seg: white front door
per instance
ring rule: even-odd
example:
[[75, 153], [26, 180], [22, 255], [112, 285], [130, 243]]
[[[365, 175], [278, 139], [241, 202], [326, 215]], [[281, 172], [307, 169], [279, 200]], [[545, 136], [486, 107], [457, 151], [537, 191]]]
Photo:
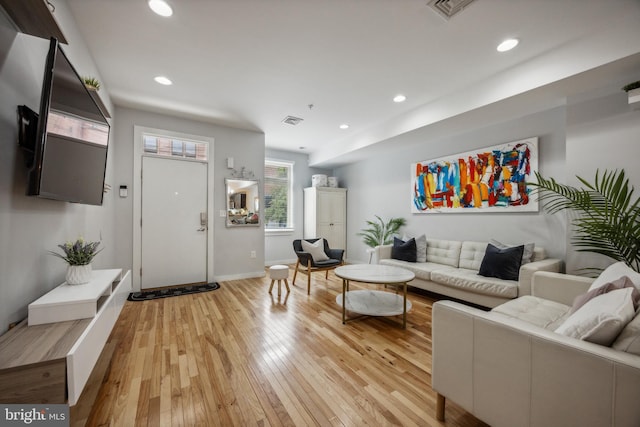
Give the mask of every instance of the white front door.
[[142, 161], [141, 285], [142, 289], [207, 282], [207, 233], [206, 229], [207, 207], [207, 163], [157, 157], [143, 156]]

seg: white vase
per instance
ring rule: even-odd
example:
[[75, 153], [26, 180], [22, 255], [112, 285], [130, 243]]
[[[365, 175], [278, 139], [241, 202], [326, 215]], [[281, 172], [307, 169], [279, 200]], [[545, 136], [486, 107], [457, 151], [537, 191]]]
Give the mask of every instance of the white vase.
[[92, 267], [90, 263], [86, 265], [69, 265], [66, 274], [66, 280], [67, 284], [72, 285], [78, 285], [87, 283], [91, 280], [92, 272]]

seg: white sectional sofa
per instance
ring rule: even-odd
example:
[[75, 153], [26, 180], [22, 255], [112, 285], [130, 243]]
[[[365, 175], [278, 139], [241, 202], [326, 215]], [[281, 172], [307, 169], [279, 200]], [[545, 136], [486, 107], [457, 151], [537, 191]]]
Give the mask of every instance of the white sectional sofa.
[[440, 301], [433, 304], [432, 321], [433, 362], [432, 367], [432, 387], [438, 394], [438, 419], [443, 420], [445, 415], [445, 398], [456, 403], [475, 416], [494, 427], [537, 427], [560, 426], [598, 427], [607, 426], [640, 426], [640, 314], [636, 313], [609, 347], [560, 334], [557, 330], [567, 319], [575, 297], [587, 291], [593, 279], [547, 272], [537, 272], [533, 275], [532, 294], [506, 303], [487, 312], [451, 301]]
[[409, 262], [391, 258], [393, 245], [376, 246], [374, 253], [379, 264], [398, 266], [412, 271], [416, 278], [408, 285], [490, 308], [523, 295], [529, 295], [531, 291], [531, 279], [534, 272], [539, 271], [559, 272], [561, 267], [561, 260], [546, 258], [545, 249], [535, 246], [532, 261], [521, 266], [518, 280], [507, 280], [491, 277], [485, 277], [478, 274], [488, 243], [484, 242], [426, 239], [426, 262]]

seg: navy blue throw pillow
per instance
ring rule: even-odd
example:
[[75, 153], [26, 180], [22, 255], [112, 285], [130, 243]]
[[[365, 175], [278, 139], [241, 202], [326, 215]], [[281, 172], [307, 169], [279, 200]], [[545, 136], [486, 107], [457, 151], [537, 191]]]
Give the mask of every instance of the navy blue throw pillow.
[[406, 242], [398, 238], [394, 237], [394, 241], [392, 249], [391, 257], [394, 259], [406, 261], [415, 263], [417, 259], [416, 250], [416, 245], [415, 238], [412, 238], [407, 241]]
[[487, 277], [494, 277], [506, 280], [518, 280], [522, 257], [524, 249], [524, 245], [500, 249], [491, 244], [488, 244], [479, 272], [479, 275]]

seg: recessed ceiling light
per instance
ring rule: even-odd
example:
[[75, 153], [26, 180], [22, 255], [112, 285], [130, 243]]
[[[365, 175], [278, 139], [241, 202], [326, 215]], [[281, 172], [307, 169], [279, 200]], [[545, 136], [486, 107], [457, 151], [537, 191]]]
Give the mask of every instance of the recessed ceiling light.
[[394, 102], [399, 103], [404, 102], [406, 100], [406, 96], [401, 94], [397, 94], [393, 99]]
[[345, 123], [346, 124], [342, 124], [338, 127], [341, 129], [348, 129], [349, 127], [349, 125]]
[[500, 43], [497, 47], [497, 51], [500, 52], [505, 52], [510, 50], [514, 48], [518, 45], [519, 41], [518, 39], [507, 39]]
[[158, 83], [164, 85], [172, 85], [173, 83], [170, 79], [164, 76], [158, 76], [153, 79]]
[[162, 0], [148, 0], [148, 4], [151, 10], [157, 14], [161, 16], [166, 17], [172, 16], [173, 11], [170, 5], [166, 1]]

